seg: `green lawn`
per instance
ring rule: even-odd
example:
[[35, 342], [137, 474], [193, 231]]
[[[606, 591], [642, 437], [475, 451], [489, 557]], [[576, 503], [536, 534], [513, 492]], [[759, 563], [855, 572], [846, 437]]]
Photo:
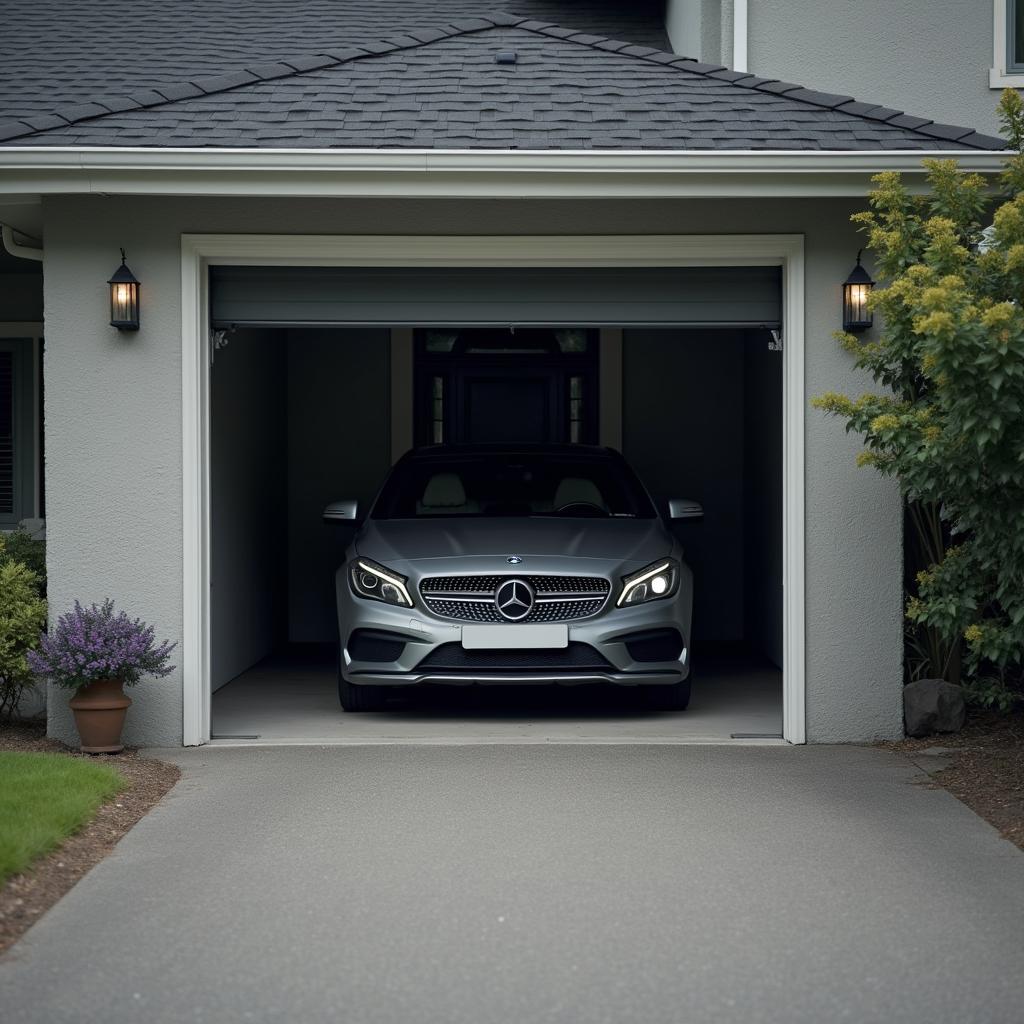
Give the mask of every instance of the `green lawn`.
[[125, 787], [126, 783], [120, 774], [110, 766], [59, 754], [0, 752], [0, 885], [12, 875], [22, 871], [37, 858], [49, 852], [89, 820], [104, 801]]

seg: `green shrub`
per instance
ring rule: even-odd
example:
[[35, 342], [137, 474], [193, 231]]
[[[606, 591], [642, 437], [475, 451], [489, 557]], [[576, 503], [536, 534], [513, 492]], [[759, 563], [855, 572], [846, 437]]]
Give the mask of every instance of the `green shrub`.
[[1016, 693], [1008, 687], [1004, 679], [990, 676], [984, 676], [979, 679], [973, 679], [967, 682], [964, 687], [964, 695], [968, 703], [986, 709], [996, 710], [1005, 713], [1010, 711], [1015, 707], [1018, 698]]
[[27, 660], [27, 654], [39, 645], [41, 630], [45, 627], [47, 612], [46, 601], [39, 596], [37, 578], [31, 570], [16, 562], [10, 561], [0, 565], [0, 715], [11, 715], [16, 712], [25, 690], [34, 685], [34, 677]]
[[23, 565], [32, 571], [37, 579], [37, 589], [41, 597], [46, 597], [46, 574], [45, 541], [34, 539], [25, 529], [20, 528], [10, 533], [0, 533], [0, 565], [15, 562]]
[[870, 300], [885, 319], [877, 339], [840, 335], [840, 340], [882, 389], [855, 399], [836, 394], [822, 395], [814, 405], [846, 420], [847, 429], [863, 435], [865, 447], [858, 461], [898, 480], [907, 500], [937, 510], [949, 542], [917, 577], [918, 592], [907, 603], [909, 621], [934, 631], [950, 645], [966, 641], [965, 667], [969, 689], [989, 706], [1004, 706], [1020, 681], [1024, 635], [1024, 330], [1024, 104], [1017, 92], [1006, 90], [999, 108], [1016, 156], [1008, 157], [1000, 198], [993, 208], [988, 182], [980, 175], [961, 172], [953, 160], [927, 160], [929, 194], [912, 195], [896, 172], [876, 175], [869, 210], [853, 218], [867, 234], [882, 281]]

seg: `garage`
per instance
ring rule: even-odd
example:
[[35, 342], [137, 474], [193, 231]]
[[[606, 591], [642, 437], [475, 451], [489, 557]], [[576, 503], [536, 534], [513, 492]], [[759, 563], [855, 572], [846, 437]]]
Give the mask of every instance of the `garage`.
[[[543, 742], [558, 740], [681, 742], [780, 742], [783, 736], [786, 632], [785, 571], [783, 261], [756, 255], [749, 265], [673, 265], [673, 257], [641, 266], [318, 265], [252, 264], [227, 256], [201, 261], [196, 297], [211, 323], [203, 474], [209, 595], [205, 616], [207, 698], [203, 711], [211, 741], [223, 743], [444, 741]], [[327, 503], [353, 499], [364, 513], [395, 460], [413, 446], [497, 444], [605, 445], [621, 451], [663, 512], [672, 497], [700, 502], [705, 515], [669, 524], [693, 573], [692, 698], [686, 711], [652, 711], [634, 686], [428, 686], [398, 691], [383, 710], [349, 715], [338, 706], [334, 577], [355, 527], [321, 519]]]

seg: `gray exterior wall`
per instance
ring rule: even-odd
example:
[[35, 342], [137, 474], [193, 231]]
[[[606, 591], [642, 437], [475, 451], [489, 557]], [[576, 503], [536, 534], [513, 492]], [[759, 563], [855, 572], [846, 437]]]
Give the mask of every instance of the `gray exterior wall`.
[[[1000, 90], [989, 87], [989, 72], [993, 62], [993, 0], [863, 0], [853, 3], [823, 5], [819, 0], [748, 0], [748, 71], [767, 77], [794, 82], [818, 90], [845, 94], [941, 122], [972, 127], [983, 132], [999, 134], [995, 110]], [[733, 0], [666, 0], [666, 29], [674, 52], [733, 67]]]
[[787, 80], [820, 90], [847, 94], [940, 122], [972, 127], [983, 132], [999, 134], [995, 110], [1000, 91], [988, 87], [993, 55], [993, 6], [991, 0], [864, 0], [824, 5], [818, 0], [749, 0], [748, 70], [763, 76]]
[[[182, 494], [180, 317], [180, 235], [184, 232], [559, 234], [588, 233], [688, 233], [803, 232], [807, 248], [807, 397], [828, 389], [862, 390], [866, 383], [829, 336], [838, 325], [841, 286], [859, 242], [847, 219], [854, 206], [844, 201], [296, 201], [111, 197], [52, 197], [45, 200], [46, 401], [49, 568], [52, 615], [75, 600], [98, 601], [108, 595], [176, 640], [182, 632]], [[901, 733], [901, 528], [899, 495], [893, 484], [853, 464], [859, 444], [838, 424], [808, 410], [806, 426], [806, 490], [807, 722], [809, 740], [820, 742], [890, 737]], [[178, 674], [137, 687], [125, 735], [129, 743], [172, 744], [181, 740], [181, 680]], [[142, 330], [122, 336], [109, 327], [106, 278], [120, 246], [127, 247], [133, 270], [143, 282]], [[74, 735], [64, 692], [50, 701], [51, 731], [62, 738]]]
[[732, 11], [731, 2], [720, 0], [667, 0], [665, 11], [666, 32], [674, 52], [703, 60], [710, 63], [729, 63], [732, 45]]

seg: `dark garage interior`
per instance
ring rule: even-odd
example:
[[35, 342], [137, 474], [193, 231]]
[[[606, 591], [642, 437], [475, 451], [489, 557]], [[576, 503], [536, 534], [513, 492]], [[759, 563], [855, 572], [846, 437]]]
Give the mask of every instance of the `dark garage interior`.
[[[518, 739], [581, 731], [615, 738], [627, 735], [768, 738], [781, 734], [782, 670], [782, 355], [766, 327], [695, 327], [443, 326], [402, 329], [400, 345], [389, 327], [274, 326], [228, 325], [217, 339], [211, 380], [212, 738], [233, 741], [336, 740], [406, 729], [450, 737], [467, 730]], [[356, 498], [365, 511], [407, 436], [413, 443], [547, 440], [606, 444], [610, 433], [662, 509], [668, 498], [687, 497], [703, 504], [704, 519], [671, 523], [694, 573], [693, 698], [686, 712], [651, 714], [627, 687], [429, 687], [397, 697], [385, 712], [347, 716], [337, 704], [334, 575], [355, 528], [321, 521], [322, 509], [333, 500]], [[395, 409], [395, 378], [404, 382], [405, 408]]]

